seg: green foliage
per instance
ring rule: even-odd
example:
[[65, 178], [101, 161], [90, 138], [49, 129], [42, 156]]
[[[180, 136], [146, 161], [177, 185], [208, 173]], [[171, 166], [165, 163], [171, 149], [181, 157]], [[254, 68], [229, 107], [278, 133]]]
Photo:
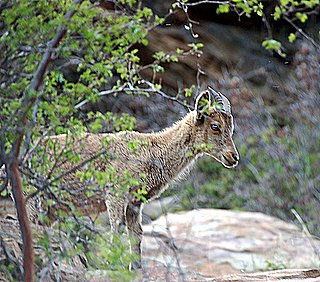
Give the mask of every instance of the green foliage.
[[[136, 259], [134, 255], [130, 253], [130, 249], [127, 238], [124, 236], [118, 236], [114, 234], [106, 233], [95, 237], [91, 244], [91, 251], [87, 252], [86, 257], [88, 261], [89, 269], [96, 269], [105, 270], [109, 271], [105, 273], [107, 277], [115, 281], [131, 281], [135, 278], [136, 274], [133, 272], [129, 271], [129, 264]], [[98, 256], [99, 260], [96, 260]], [[113, 238], [111, 239], [106, 239], [107, 238]]]
[[[271, 13], [274, 21], [284, 19], [288, 22], [300, 32], [297, 21], [303, 24], [307, 22], [309, 15], [318, 13], [320, 3], [319, 0], [302, 1], [290, 0], [280, 0]], [[244, 15], [245, 17], [249, 18], [253, 15], [257, 15], [263, 17], [263, 21], [269, 26], [268, 20], [265, 14], [266, 12], [263, 1], [259, 0], [229, 0], [218, 3], [215, 13], [220, 14], [235, 12], [240, 17]], [[272, 36], [272, 31], [269, 27], [268, 30], [269, 38], [261, 44], [268, 50], [273, 50], [281, 56], [286, 58], [286, 54], [281, 49], [281, 42], [271, 38]], [[185, 0], [186, 1], [179, 1], [172, 4], [172, 9], [180, 8], [187, 12], [189, 1]], [[291, 32], [289, 36], [289, 43], [295, 42]], [[192, 29], [192, 23], [189, 24], [189, 29]], [[194, 5], [194, 3], [189, 5]]]
[[296, 16], [302, 23], [305, 23], [308, 18], [307, 14], [305, 13], [298, 12], [297, 11]]
[[210, 175], [209, 181], [202, 186], [197, 189], [194, 187], [188, 185], [182, 194], [181, 205], [183, 209], [187, 209], [201, 207], [214, 208], [231, 209], [235, 209], [242, 210], [246, 200], [244, 197], [233, 192], [233, 186], [229, 183], [234, 181], [234, 174], [230, 173], [229, 170], [224, 169], [221, 164], [215, 162], [208, 158], [207, 158], [199, 162], [199, 174]]
[[278, 270], [287, 268], [287, 264], [286, 266], [282, 261], [278, 260], [273, 261], [269, 260], [266, 260], [266, 267], [263, 269], [258, 271], [267, 271]]
[[193, 92], [194, 92], [196, 87], [197, 86], [193, 85], [189, 88], [186, 88], [184, 89], [185, 93], [185, 97], [191, 97]]
[[217, 15], [218, 14], [223, 13], [228, 13], [230, 10], [230, 5], [228, 4], [220, 4], [216, 10]]
[[281, 42], [278, 41], [273, 39], [267, 39], [269, 40], [265, 40], [262, 42], [262, 46], [266, 48], [268, 50], [272, 50], [278, 53], [280, 56], [285, 57], [286, 57], [286, 54], [282, 52], [281, 47], [282, 46]]
[[271, 39], [272, 40], [266, 40], [262, 42], [262, 46], [263, 46], [268, 50], [273, 50], [277, 51], [280, 50], [281, 46], [281, 43], [275, 40]]
[[288, 37], [289, 42], [292, 43], [296, 40], [296, 35], [294, 33], [290, 33], [290, 35]]
[[[74, 219], [69, 217], [64, 221], [54, 225], [54, 228], [50, 231], [50, 235], [44, 231], [39, 232], [34, 234], [36, 241], [37, 248], [41, 250], [40, 255], [36, 257], [36, 264], [39, 269], [45, 266], [52, 259], [59, 258], [58, 263], [65, 260], [72, 264], [72, 260], [80, 256], [86, 260], [88, 275], [92, 271], [99, 269], [100, 273], [110, 279], [117, 281], [131, 281], [135, 278], [136, 273], [129, 270], [129, 264], [136, 259], [135, 255], [130, 253], [129, 241], [127, 236], [120, 236], [112, 233], [103, 227], [96, 230], [96, 225], [83, 218]], [[62, 251], [56, 250], [57, 243], [64, 246]], [[93, 229], [97, 232], [92, 232]]]
[[285, 11], [285, 10], [283, 7], [282, 9], [278, 6], [275, 7], [274, 16], [274, 20], [277, 20], [281, 18], [281, 16]]
[[[283, 19], [290, 23], [297, 28], [298, 24], [294, 24], [294, 22], [306, 23], [308, 19], [310, 14], [317, 13], [320, 4], [319, 0], [304, 1], [288, 0], [280, 0], [274, 8], [273, 15], [274, 22]], [[225, 13], [229, 13], [230, 11], [234, 11], [240, 16], [244, 15], [249, 18], [254, 13], [259, 16], [263, 16], [264, 10], [263, 1], [255, 0], [250, 1], [244, 0], [231, 0], [224, 3], [219, 4], [216, 10], [216, 14]], [[263, 41], [262, 45], [268, 50], [272, 50], [279, 54], [280, 56], [285, 57], [286, 55], [281, 49], [281, 42], [271, 38]], [[295, 33], [290, 33], [289, 38], [289, 42], [292, 43], [295, 41], [296, 37]], [[270, 29], [268, 33], [272, 32]], [[266, 18], [263, 19], [266, 21]], [[273, 35], [269, 35], [270, 37]]]
[[89, 112], [87, 116], [89, 120], [94, 120], [88, 124], [89, 127], [91, 131], [91, 132], [96, 133], [100, 132], [103, 128], [105, 124], [112, 124], [114, 131], [126, 131], [126, 130], [130, 131], [134, 129], [134, 127], [136, 120], [135, 118], [125, 113], [123, 113], [119, 116], [114, 114], [111, 112], [107, 112], [103, 114], [100, 112]]
[[247, 1], [245, 0], [232, 0], [231, 3], [234, 3], [235, 8], [246, 15], [246, 17], [251, 17], [252, 12], [253, 13], [255, 13], [259, 16], [263, 16], [262, 15], [263, 4], [262, 1], [254, 0]]
[[16, 277], [15, 266], [13, 264], [9, 263], [9, 264], [5, 265], [7, 264], [1, 264], [0, 267], [0, 272], [2, 272], [8, 281], [13, 281], [18, 280], [14, 278]]
[[[199, 50], [203, 47], [203, 43], [191, 43], [187, 45], [190, 47], [190, 50], [185, 51], [178, 48], [177, 48], [175, 52], [172, 52], [166, 53], [162, 51], [154, 52], [153, 57], [155, 60], [152, 65], [153, 72], [154, 76], [158, 73], [160, 72], [164, 72], [164, 67], [160, 65], [162, 64], [160, 63], [167, 63], [172, 62], [176, 63], [179, 62], [179, 58], [185, 56], [189, 54], [201, 54], [201, 50]], [[161, 85], [160, 85], [155, 84], [157, 89], [161, 89]]]
[[[0, 111], [0, 130], [7, 128], [0, 133], [4, 141], [5, 152], [9, 153], [14, 147], [26, 110], [29, 122], [22, 145], [23, 171], [23, 183], [26, 193], [38, 192], [38, 196], [46, 200], [42, 207], [44, 211], [39, 214], [39, 221], [47, 224], [50, 220], [51, 210], [58, 219], [61, 244], [65, 240], [69, 241], [71, 248], [60, 252], [61, 260], [67, 260], [79, 254], [87, 253], [91, 268], [101, 268], [115, 270], [108, 276], [123, 281], [132, 280], [133, 273], [126, 271], [133, 258], [128, 252], [128, 245], [120, 238], [109, 241], [106, 236], [97, 236], [85, 229], [86, 223], [81, 221], [81, 215], [74, 204], [72, 187], [79, 181], [85, 186], [83, 193], [89, 198], [103, 191], [107, 185], [116, 196], [121, 196], [133, 187], [137, 188], [135, 194], [138, 199], [145, 201], [146, 190], [144, 181], [145, 175], [135, 177], [127, 171], [118, 172], [113, 166], [107, 164], [104, 170], [99, 170], [93, 161], [82, 162], [81, 145], [75, 143], [88, 133], [96, 133], [104, 131], [106, 127], [115, 132], [134, 129], [135, 119], [127, 114], [118, 115], [111, 113], [90, 112], [85, 113], [75, 106], [82, 101], [95, 102], [100, 98], [99, 93], [107, 87], [116, 92], [124, 88], [139, 89], [142, 78], [140, 72], [148, 67], [155, 72], [165, 72], [162, 63], [178, 62], [180, 57], [200, 52], [201, 44], [194, 43], [186, 50], [179, 50], [167, 53], [159, 51], [154, 54], [155, 61], [147, 66], [141, 66], [138, 51], [139, 44], [148, 45], [146, 37], [150, 29], [163, 23], [165, 19], [153, 14], [151, 9], [142, 6], [135, 0], [122, 0], [117, 2], [124, 7], [118, 11], [108, 11], [91, 1], [83, 1], [70, 21], [64, 20], [64, 15], [74, 1], [24, 1], [14, 1], [0, 12], [3, 22], [0, 39], [0, 46], [3, 51], [0, 56], [6, 64], [0, 67], [6, 69], [7, 78], [1, 88]], [[43, 78], [44, 83], [41, 92], [29, 91], [29, 86], [49, 41], [53, 38], [60, 25], [65, 25], [68, 31], [61, 42], [54, 51], [52, 64]], [[68, 62], [71, 58], [77, 58], [77, 78], [70, 80], [63, 73], [63, 69], [56, 67], [55, 60], [64, 60]], [[47, 260], [54, 257], [50, 236], [46, 234], [39, 234], [36, 238], [36, 246], [41, 248]], [[97, 153], [94, 160], [106, 163], [114, 157], [106, 152], [102, 155]], [[127, 145], [135, 154], [145, 143], [134, 140]], [[65, 134], [65, 140], [61, 143], [54, 139], [46, 139], [46, 135]], [[106, 150], [111, 142], [107, 137], [101, 140], [101, 151]], [[39, 269], [46, 265], [37, 257]], [[140, 92], [125, 91], [129, 95], [136, 93], [144, 93], [142, 88]], [[161, 83], [156, 83], [154, 87], [161, 90]], [[24, 101], [34, 101], [26, 106]], [[79, 146], [78, 150], [74, 150], [75, 144]], [[78, 219], [72, 221], [71, 215]], [[63, 165], [69, 163], [68, 169]], [[72, 170], [74, 174], [70, 177]]]

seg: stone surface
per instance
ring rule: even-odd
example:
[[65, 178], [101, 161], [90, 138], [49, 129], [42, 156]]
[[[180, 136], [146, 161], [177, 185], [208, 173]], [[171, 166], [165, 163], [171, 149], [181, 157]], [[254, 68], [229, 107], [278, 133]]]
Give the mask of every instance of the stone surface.
[[160, 216], [168, 212], [172, 212], [182, 207], [179, 203], [179, 198], [175, 196], [169, 196], [171, 197], [166, 197], [154, 200], [145, 204], [143, 210], [143, 214], [153, 220], [157, 219]]
[[316, 282], [320, 281], [320, 271], [312, 269], [286, 269], [288, 270], [266, 271], [268, 272], [248, 273], [240, 274], [225, 276], [214, 279], [206, 279], [206, 281], [225, 282], [240, 282], [253, 281], [257, 282], [262, 281], [293, 281], [300, 282], [298, 281], [312, 282]]
[[190, 271], [194, 271], [206, 276], [212, 277], [226, 274], [241, 273], [242, 271], [249, 272], [287, 268], [319, 268], [319, 262], [320, 240], [306, 235], [296, 226], [275, 218], [260, 213], [207, 209], [200, 209], [163, 216], [149, 224], [144, 226], [143, 259], [145, 264], [153, 261]]

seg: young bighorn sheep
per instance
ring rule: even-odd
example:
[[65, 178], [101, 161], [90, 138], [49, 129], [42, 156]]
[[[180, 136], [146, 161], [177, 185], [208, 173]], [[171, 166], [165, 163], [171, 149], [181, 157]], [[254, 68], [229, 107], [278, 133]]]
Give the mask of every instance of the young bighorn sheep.
[[[165, 130], [155, 133], [121, 132], [114, 134], [88, 134], [76, 143], [74, 150], [80, 154], [82, 159], [88, 159], [96, 153], [106, 148], [102, 143], [103, 137], [111, 140], [107, 146], [107, 152], [115, 158], [109, 159], [109, 164], [119, 173], [126, 171], [136, 178], [140, 178], [145, 186], [145, 199], [150, 200], [156, 198], [167, 188], [169, 183], [176, 178], [198, 157], [205, 154], [210, 156], [228, 168], [235, 167], [238, 163], [239, 155], [232, 139], [234, 126], [229, 102], [225, 96], [209, 87], [198, 96], [195, 103], [195, 110], [188, 113], [184, 118]], [[135, 244], [130, 248], [141, 257], [141, 241], [142, 237], [141, 218], [141, 213], [144, 201], [135, 196], [140, 185], [129, 188], [129, 192], [116, 195], [112, 192], [98, 193], [80, 203], [79, 199], [81, 193], [75, 197], [75, 204], [86, 213], [97, 213], [107, 210], [112, 231], [118, 232], [120, 223], [125, 223], [128, 233], [135, 238]], [[102, 159], [93, 160], [95, 167], [101, 171], [105, 170], [108, 164]], [[66, 142], [66, 135], [57, 135], [49, 138], [61, 144]], [[140, 145], [135, 153], [127, 145], [133, 140], [139, 140]], [[76, 173], [64, 179], [69, 181], [76, 179]], [[145, 175], [141, 179], [141, 174]]]

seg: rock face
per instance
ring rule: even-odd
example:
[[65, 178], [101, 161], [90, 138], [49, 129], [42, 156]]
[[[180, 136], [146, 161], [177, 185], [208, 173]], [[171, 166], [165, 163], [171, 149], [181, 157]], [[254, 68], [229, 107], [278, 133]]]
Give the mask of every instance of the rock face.
[[319, 268], [320, 259], [319, 255], [320, 247], [320, 240], [306, 235], [300, 231], [298, 227], [275, 218], [259, 213], [209, 209], [200, 209], [163, 216], [150, 224], [144, 226], [143, 256], [145, 265], [156, 262], [186, 271], [193, 271], [205, 276], [214, 277], [227, 274], [236, 274], [242, 272], [255, 272], [261, 270], [269, 270], [289, 268]]

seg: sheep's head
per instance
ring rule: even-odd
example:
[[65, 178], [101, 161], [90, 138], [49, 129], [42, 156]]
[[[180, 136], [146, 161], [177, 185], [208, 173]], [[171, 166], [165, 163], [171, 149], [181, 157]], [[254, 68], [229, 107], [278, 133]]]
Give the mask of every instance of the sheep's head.
[[227, 98], [220, 93], [217, 92], [209, 86], [204, 92], [200, 93], [195, 102], [195, 125], [197, 130], [196, 145], [199, 148], [203, 148], [203, 152], [209, 155], [228, 168], [235, 167], [238, 163], [239, 159], [239, 155], [232, 138], [234, 129], [233, 118], [231, 111], [230, 103]]

